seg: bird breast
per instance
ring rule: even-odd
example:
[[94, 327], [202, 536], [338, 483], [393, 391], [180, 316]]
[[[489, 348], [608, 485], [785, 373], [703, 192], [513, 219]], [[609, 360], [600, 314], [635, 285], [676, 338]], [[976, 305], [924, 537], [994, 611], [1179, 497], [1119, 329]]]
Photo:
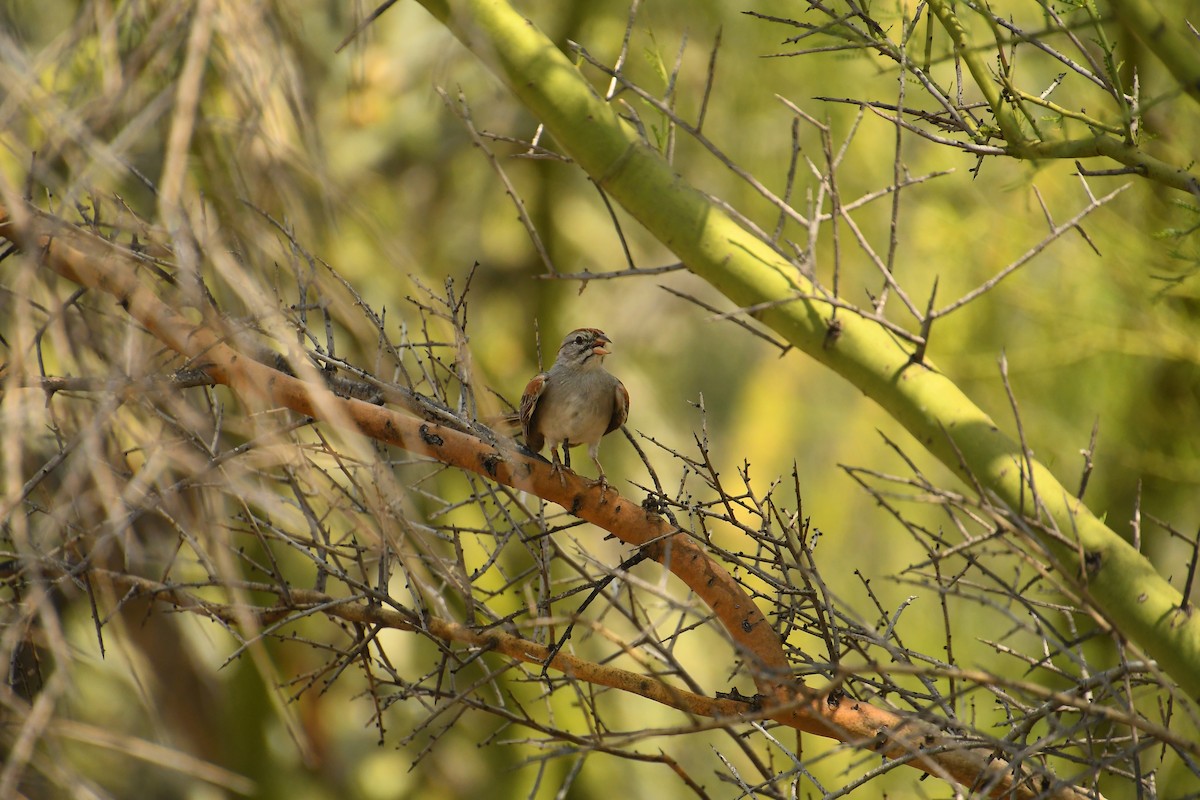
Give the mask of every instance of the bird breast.
[[615, 392], [613, 375], [601, 370], [589, 370], [573, 375], [553, 375], [553, 369], [538, 405], [539, 426], [548, 443], [555, 444], [565, 441], [575, 444], [595, 444], [603, 437], [612, 418]]

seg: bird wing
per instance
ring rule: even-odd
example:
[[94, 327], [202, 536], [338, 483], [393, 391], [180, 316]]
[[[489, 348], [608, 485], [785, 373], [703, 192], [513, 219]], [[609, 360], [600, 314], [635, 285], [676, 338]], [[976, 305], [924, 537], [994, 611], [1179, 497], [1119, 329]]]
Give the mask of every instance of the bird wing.
[[625, 423], [628, 417], [629, 403], [629, 394], [622, 382], [618, 380], [614, 389], [614, 404], [612, 416], [606, 429], [605, 434], [613, 431]]
[[545, 389], [548, 374], [543, 372], [536, 375], [527, 385], [522, 395], [519, 410], [519, 416], [526, 446], [535, 452], [540, 451], [545, 443], [541, 433], [533, 428], [533, 417], [536, 410], [537, 404]]

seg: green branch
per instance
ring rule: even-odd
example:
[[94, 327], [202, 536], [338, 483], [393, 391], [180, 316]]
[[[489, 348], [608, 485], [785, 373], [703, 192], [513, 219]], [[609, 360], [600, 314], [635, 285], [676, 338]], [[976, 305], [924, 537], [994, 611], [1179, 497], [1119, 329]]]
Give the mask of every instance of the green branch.
[[[910, 351], [877, 324], [853, 315], [839, 315], [840, 332], [831, 336], [833, 306], [810, 298], [817, 293], [798, 270], [679, 177], [657, 152], [645, 145], [592, 88], [576, 68], [532, 23], [500, 0], [423, 0], [423, 4], [506, 82], [513, 92], [585, 171], [695, 273], [710, 282], [738, 306], [763, 306], [755, 317], [863, 391], [903, 425], [925, 447], [964, 480], [1015, 511], [1038, 517], [1061, 533], [1061, 540], [1046, 537], [1065, 571], [1126, 636], [1152, 656], [1194, 697], [1200, 696], [1200, 620], [1181, 608], [1181, 596], [1143, 557], [1074, 498], [1042, 464], [1026, 460], [1019, 447], [946, 376], [927, 364], [910, 364]], [[1044, 514], [1030, 510], [1031, 485], [1035, 488]]]
[[985, 62], [981, 51], [973, 47], [964, 26], [951, 7], [949, 0], [930, 0], [929, 7], [951, 39], [955, 56], [963, 62], [991, 109], [1004, 139], [1011, 143], [1023, 141], [1025, 137], [1021, 131], [1019, 122], [1002, 96], [997, 79]]
[[[1024, 110], [1022, 94], [1008, 83], [1008, 77], [995, 74], [983, 56], [983, 51], [974, 45], [956, 12], [952, 0], [930, 0], [929, 7], [949, 36], [956, 56], [962, 61], [992, 112], [1004, 141], [1007, 155], [1018, 159], [1107, 157], [1156, 182], [1200, 196], [1200, 178], [1185, 168], [1173, 166], [1151, 156], [1123, 136], [1107, 135], [1100, 124], [1093, 124], [1095, 137], [1075, 139], [1044, 138], [1025, 134], [1014, 108]], [[1170, 28], [1159, 13], [1138, 0], [1113, 0], [1117, 13], [1167, 66], [1186, 92], [1200, 98], [1200, 43], [1182, 43], [1182, 21]], [[1118, 96], [1122, 116], [1128, 126], [1130, 111], [1123, 97]], [[980, 144], [980, 131], [973, 129], [968, 132]], [[1032, 116], [1023, 114], [1032, 127]]]
[[[1179, 84], [1183, 91], [1195, 101], [1200, 102], [1200, 41], [1187, 30], [1183, 15], [1184, 4], [1175, 2], [1154, 4], [1143, 0], [1110, 0], [1110, 4], [1117, 18], [1132, 31], [1145, 47], [1159, 59]], [[1169, 8], [1176, 12], [1176, 19], [1168, 20], [1159, 8]]]
[[1186, 170], [1164, 162], [1147, 154], [1139, 148], [1109, 135], [1099, 134], [1095, 136], [1074, 139], [1049, 140], [1041, 142], [1026, 142], [1006, 149], [1015, 157], [1029, 159], [1051, 158], [1058, 159], [1071, 159], [1097, 157], [1107, 157], [1127, 167], [1134, 172], [1162, 184], [1200, 196], [1200, 178]]

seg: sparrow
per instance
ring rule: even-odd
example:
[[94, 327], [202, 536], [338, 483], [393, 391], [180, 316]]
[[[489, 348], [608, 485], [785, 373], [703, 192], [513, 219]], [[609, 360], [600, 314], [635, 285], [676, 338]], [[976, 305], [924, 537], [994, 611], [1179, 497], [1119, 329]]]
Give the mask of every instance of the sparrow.
[[[519, 416], [526, 445], [535, 452], [540, 452], [547, 443], [550, 447], [554, 469], [565, 484], [562, 474], [563, 462], [570, 469], [569, 447], [587, 445], [588, 453], [599, 471], [598, 483], [607, 486], [607, 480], [597, 454], [601, 438], [621, 426], [628, 418], [629, 394], [622, 382], [603, 368], [604, 357], [610, 354], [611, 340], [600, 329], [580, 328], [569, 333], [563, 340], [554, 363], [549, 370], [534, 376], [524, 390], [519, 407]], [[558, 455], [562, 446], [563, 460]]]

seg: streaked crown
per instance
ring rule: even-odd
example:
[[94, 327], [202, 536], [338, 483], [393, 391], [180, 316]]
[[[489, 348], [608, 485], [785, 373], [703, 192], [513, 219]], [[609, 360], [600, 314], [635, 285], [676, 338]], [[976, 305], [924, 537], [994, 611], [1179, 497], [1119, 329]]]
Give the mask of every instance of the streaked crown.
[[557, 363], [571, 363], [581, 365], [599, 365], [602, 361], [604, 356], [609, 354], [607, 347], [612, 342], [603, 331], [595, 328], [580, 328], [570, 332], [563, 340], [558, 352]]

